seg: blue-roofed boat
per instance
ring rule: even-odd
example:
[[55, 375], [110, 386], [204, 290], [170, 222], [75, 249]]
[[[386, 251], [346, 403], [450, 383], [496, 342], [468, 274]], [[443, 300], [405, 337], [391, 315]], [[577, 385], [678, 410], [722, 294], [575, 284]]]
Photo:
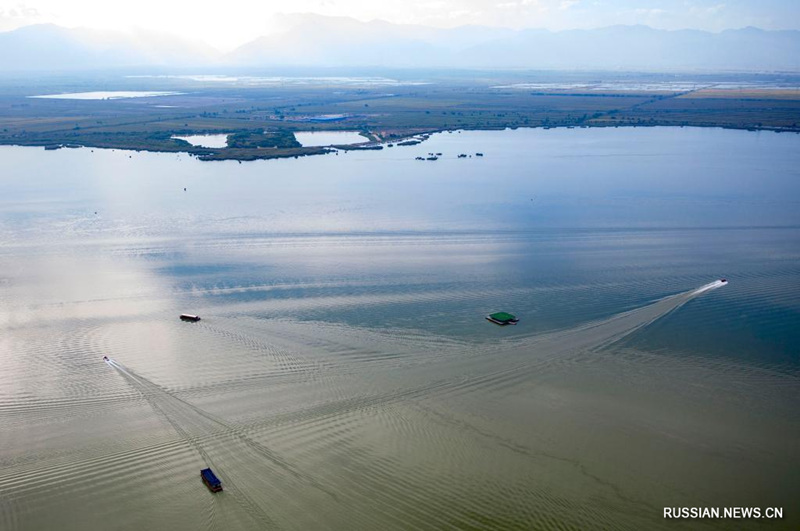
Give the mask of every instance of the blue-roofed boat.
[[201, 477], [204, 483], [212, 492], [219, 492], [223, 490], [222, 486], [220, 481], [210, 468], [206, 468], [201, 470]]

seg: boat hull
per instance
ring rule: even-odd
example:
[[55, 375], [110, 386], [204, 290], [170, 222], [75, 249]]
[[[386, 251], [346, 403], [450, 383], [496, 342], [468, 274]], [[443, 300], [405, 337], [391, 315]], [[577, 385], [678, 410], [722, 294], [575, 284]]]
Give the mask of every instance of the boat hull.
[[487, 316], [486, 319], [487, 320], [491, 322], [500, 326], [512, 325], [516, 325], [518, 322], [518, 320], [502, 321], [495, 319], [491, 317]]

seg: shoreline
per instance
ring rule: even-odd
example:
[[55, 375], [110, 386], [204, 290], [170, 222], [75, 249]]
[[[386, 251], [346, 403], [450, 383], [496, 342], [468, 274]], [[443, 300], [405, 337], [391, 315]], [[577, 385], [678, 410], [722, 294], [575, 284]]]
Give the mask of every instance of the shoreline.
[[[57, 149], [64, 145], [157, 152], [187, 153], [203, 160], [258, 160], [326, 154], [333, 149], [347, 151], [414, 145], [433, 133], [458, 130], [485, 131], [524, 128], [653, 127], [712, 127], [757, 131], [800, 132], [800, 90], [777, 91], [698, 88], [667, 91], [636, 90], [623, 93], [608, 88], [602, 91], [529, 89], [501, 83], [519, 81], [519, 76], [482, 76], [466, 78], [442, 78], [423, 86], [397, 86], [390, 91], [376, 87], [342, 88], [332, 91], [330, 87], [200, 88], [181, 84], [153, 84], [150, 89], [181, 91], [181, 95], [111, 100], [29, 99], [27, 92], [46, 90], [38, 85], [27, 90], [0, 91], [0, 145], [27, 145]], [[350, 144], [342, 142], [328, 146], [302, 146], [294, 136], [295, 132], [358, 132], [366, 141]], [[206, 135], [228, 135], [227, 146], [216, 148], [196, 146], [173, 136]], [[90, 90], [97, 88], [98, 82], [89, 77], [76, 87]], [[45, 88], [52, 91], [75, 87], [54, 83]], [[112, 88], [133, 89], [127, 82]]]
[[[146, 146], [104, 141], [89, 142], [72, 140], [61, 142], [29, 140], [9, 140], [0, 138], [0, 146], [41, 147], [48, 151], [79, 148], [102, 149], [157, 153], [184, 153], [205, 162], [234, 160], [240, 162], [292, 158], [329, 154], [338, 151], [359, 151], [382, 150], [386, 147], [406, 147], [423, 143], [435, 134], [458, 131], [496, 131], [526, 129], [573, 129], [606, 128], [664, 127], [683, 128], [713, 128], [754, 132], [768, 131], [778, 133], [789, 133], [800, 134], [800, 128], [784, 128], [772, 126], [758, 126], [738, 127], [716, 124], [697, 124], [647, 123], [643, 124], [629, 123], [603, 123], [605, 124], [511, 126], [444, 128], [421, 131], [416, 129], [407, 136], [381, 135], [374, 131], [367, 132], [375, 140], [357, 144], [337, 144], [329, 146], [306, 146], [287, 148], [213, 148], [194, 146], [182, 141], [185, 145], [156, 145]], [[340, 129], [330, 129], [325, 132], [353, 131]], [[207, 134], [207, 132], [196, 132], [195, 134]]]

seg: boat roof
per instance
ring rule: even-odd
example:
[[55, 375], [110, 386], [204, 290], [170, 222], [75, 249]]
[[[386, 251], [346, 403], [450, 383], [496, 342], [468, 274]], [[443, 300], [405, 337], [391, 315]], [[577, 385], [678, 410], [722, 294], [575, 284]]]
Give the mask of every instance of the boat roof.
[[209, 482], [214, 483], [220, 483], [220, 480], [218, 479], [210, 468], [206, 468], [206, 469], [201, 470], [201, 473]]
[[512, 320], [517, 318], [512, 314], [505, 312], [496, 312], [498, 313], [493, 313], [488, 316], [491, 318], [500, 321], [507, 321]]

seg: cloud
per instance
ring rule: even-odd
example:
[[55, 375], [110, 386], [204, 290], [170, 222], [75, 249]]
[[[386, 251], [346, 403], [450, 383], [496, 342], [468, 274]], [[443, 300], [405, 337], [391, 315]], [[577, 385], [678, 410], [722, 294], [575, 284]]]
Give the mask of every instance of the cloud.
[[706, 17], [712, 17], [718, 15], [720, 11], [726, 8], [726, 4], [722, 3], [714, 5], [703, 7], [691, 6], [689, 10], [689, 14], [693, 16]]
[[19, 18], [23, 19], [36, 18], [40, 16], [39, 11], [34, 7], [30, 7], [24, 4], [16, 4], [9, 7], [0, 6], [0, 17], [5, 18]]
[[663, 9], [657, 8], [653, 8], [647, 9], [643, 8], [639, 8], [634, 10], [637, 15], [650, 17], [663, 15], [667, 13], [667, 11]]
[[27, 25], [38, 23], [47, 21], [42, 15], [37, 8], [20, 3], [7, 5], [0, 5], [0, 31], [9, 31]]
[[[539, 5], [539, 0], [512, 0], [495, 4], [494, 8], [505, 9], [515, 9]], [[579, 0], [563, 0], [569, 2], [576, 2]]]

